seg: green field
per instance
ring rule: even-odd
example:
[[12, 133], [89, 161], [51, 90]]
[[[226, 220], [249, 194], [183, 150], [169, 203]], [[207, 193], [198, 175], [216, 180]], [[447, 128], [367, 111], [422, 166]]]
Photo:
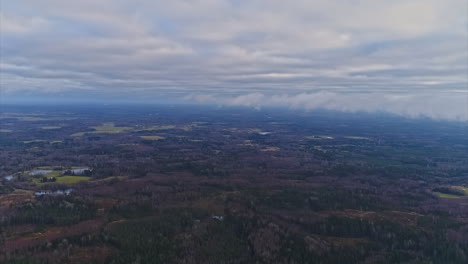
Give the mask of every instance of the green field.
[[63, 127], [57, 126], [44, 126], [42, 127], [41, 128], [41, 129], [48, 130], [59, 129]]
[[132, 129], [129, 127], [116, 127], [113, 122], [105, 122], [107, 123], [102, 123], [104, 124], [100, 126], [90, 127], [92, 128], [96, 130], [90, 133], [120, 133], [124, 131]]
[[13, 132], [13, 130], [7, 129], [0, 129], [0, 132], [5, 133], [9, 133]]
[[173, 125], [165, 125], [161, 126], [154, 126], [147, 128], [143, 129], [135, 130], [136, 132], [147, 131], [155, 131], [166, 130], [173, 129], [177, 128]]
[[52, 171], [54, 172], [47, 173], [46, 176], [49, 177], [58, 177], [60, 176], [62, 172], [60, 171]]
[[275, 152], [280, 150], [280, 148], [276, 147], [268, 147], [260, 149], [260, 151], [265, 152]]
[[352, 136], [345, 136], [343, 137], [349, 139], [364, 140], [368, 140], [370, 139], [366, 137]]
[[451, 194], [449, 194], [438, 192], [434, 192], [438, 197], [443, 198], [458, 199], [464, 197], [464, 196], [455, 195]]
[[[62, 172], [60, 171], [55, 171], [42, 175], [39, 177], [32, 178], [32, 181], [37, 184], [47, 184], [45, 183], [41, 183], [40, 180], [43, 177], [56, 177], [57, 179], [57, 181], [54, 183], [58, 183], [58, 179], [61, 176]], [[51, 169], [53, 168], [44, 167], [41, 169]]]
[[87, 181], [91, 179], [91, 177], [81, 176], [61, 176], [63, 177], [58, 177], [56, 183], [69, 184], [73, 184], [84, 181]]
[[464, 192], [467, 197], [468, 195], [468, 188], [464, 187], [461, 187], [461, 188]]
[[142, 139], [147, 140], [161, 140], [165, 139], [165, 137], [157, 136], [140, 136]]
[[[83, 176], [79, 176], [63, 175], [64, 171], [65, 171], [69, 169], [80, 169], [84, 167], [82, 166], [63, 167], [57, 166], [39, 166], [41, 167], [37, 167], [33, 170], [54, 170], [46, 174], [38, 176], [30, 176], [33, 183], [40, 185], [55, 183], [58, 184], [75, 184], [79, 182], [91, 180], [91, 177]], [[53, 182], [43, 182], [45, 183], [40, 182], [40, 181], [42, 177], [55, 177], [57, 181]], [[29, 171], [22, 172], [27, 175], [30, 171]]]
[[30, 141], [23, 141], [24, 144], [34, 143], [45, 142], [47, 141], [43, 140], [32, 140]]
[[468, 188], [461, 186], [451, 186], [456, 189], [464, 192], [465, 196], [468, 196]]
[[463, 192], [464, 194], [457, 195], [455, 194], [451, 194], [439, 192], [434, 192], [438, 197], [443, 198], [456, 199], [466, 197], [468, 196], [468, 188], [463, 186], [451, 186], [451, 188], [458, 190]]
[[[42, 183], [40, 182], [40, 178], [37, 178], [33, 179], [33, 182], [39, 185], [49, 184], [53, 183], [60, 184], [75, 184], [80, 182], [87, 181], [91, 179], [91, 177], [79, 176], [57, 176], [55, 182], [48, 182]], [[49, 175], [52, 173], [50, 173], [45, 176], [50, 177], [54, 177], [53, 175]]]
[[75, 133], [70, 136], [74, 137], [80, 137], [89, 132], [77, 132], [79, 133]]
[[76, 137], [80, 137], [87, 133], [95, 134], [100, 133], [114, 134], [119, 133], [130, 130], [132, 129], [129, 127], [116, 127], [113, 122], [107, 122], [105, 123], [104, 123], [100, 126], [96, 126], [92, 127], [90, 127], [96, 131], [82, 132], [80, 132], [72, 134], [71, 136]]

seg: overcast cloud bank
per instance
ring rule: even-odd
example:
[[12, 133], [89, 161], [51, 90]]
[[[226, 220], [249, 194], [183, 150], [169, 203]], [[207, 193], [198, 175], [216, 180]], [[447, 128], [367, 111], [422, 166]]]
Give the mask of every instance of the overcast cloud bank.
[[[438, 118], [461, 119], [467, 95], [459, 92], [468, 90], [468, 67], [467, 0], [293, 0], [289, 1], [269, 0], [234, 1], [230, 0], [137, 0], [131, 1], [99, 0], [64, 1], [60, 0], [1, 1], [0, 22], [0, 74], [1, 96], [26, 96], [30, 94], [98, 96], [160, 98], [165, 96], [184, 98], [193, 93], [208, 98], [214, 94], [225, 104], [260, 100], [264, 103], [310, 108], [317, 106], [328, 108], [354, 111], [362, 108], [367, 111], [379, 110], [412, 115], [422, 114]], [[352, 102], [362, 102], [363, 106]]]

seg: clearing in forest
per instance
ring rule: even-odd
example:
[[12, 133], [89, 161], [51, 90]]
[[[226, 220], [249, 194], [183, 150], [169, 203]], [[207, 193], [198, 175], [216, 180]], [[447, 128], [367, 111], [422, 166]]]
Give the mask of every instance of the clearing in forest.
[[80, 137], [84, 135], [84, 134], [91, 133], [93, 134], [102, 133], [114, 134], [119, 133], [126, 131], [131, 130], [131, 127], [116, 127], [114, 123], [112, 122], [108, 122], [104, 123], [100, 126], [96, 126], [92, 127], [90, 127], [96, 131], [82, 132], [80, 132], [72, 134], [71, 136], [76, 137]]
[[165, 139], [165, 137], [159, 136], [141, 136], [139, 137], [145, 140], [161, 140]]

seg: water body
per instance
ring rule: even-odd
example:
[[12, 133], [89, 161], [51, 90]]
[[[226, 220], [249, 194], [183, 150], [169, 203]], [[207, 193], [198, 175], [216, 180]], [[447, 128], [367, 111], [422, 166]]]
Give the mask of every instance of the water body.
[[77, 169], [72, 169], [70, 170], [73, 174], [78, 175], [82, 174], [87, 170], [92, 170], [89, 168], [79, 168]]
[[71, 189], [60, 190], [54, 191], [45, 191], [35, 192], [36, 197], [37, 196], [52, 195], [68, 195], [72, 193], [73, 189], [69, 188]]
[[53, 172], [53, 170], [34, 170], [30, 172], [29, 173], [30, 176], [44, 175], [48, 173]]

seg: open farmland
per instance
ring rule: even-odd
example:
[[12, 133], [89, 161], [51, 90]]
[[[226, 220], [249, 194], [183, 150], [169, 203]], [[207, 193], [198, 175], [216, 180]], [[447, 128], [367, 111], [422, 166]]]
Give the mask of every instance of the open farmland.
[[127, 131], [131, 129], [130, 127], [116, 127], [113, 122], [106, 122], [99, 126], [97, 126], [89, 127], [94, 130], [93, 131], [85, 132], [78, 132], [71, 135], [74, 136], [83, 136], [83, 135], [88, 133], [93, 134], [100, 134], [98, 133], [110, 134], [121, 133]]
[[159, 136], [140, 136], [142, 139], [147, 140], [161, 140], [165, 139], [165, 137]]
[[[87, 181], [91, 179], [91, 177], [79, 176], [68, 176], [64, 175], [66, 176], [57, 176], [55, 181], [51, 182], [40, 182], [40, 179], [34, 179], [33, 182], [39, 185], [50, 184], [67, 184], [65, 185], [75, 184], [80, 182]], [[47, 177], [51, 177], [53, 176], [49, 176]]]

